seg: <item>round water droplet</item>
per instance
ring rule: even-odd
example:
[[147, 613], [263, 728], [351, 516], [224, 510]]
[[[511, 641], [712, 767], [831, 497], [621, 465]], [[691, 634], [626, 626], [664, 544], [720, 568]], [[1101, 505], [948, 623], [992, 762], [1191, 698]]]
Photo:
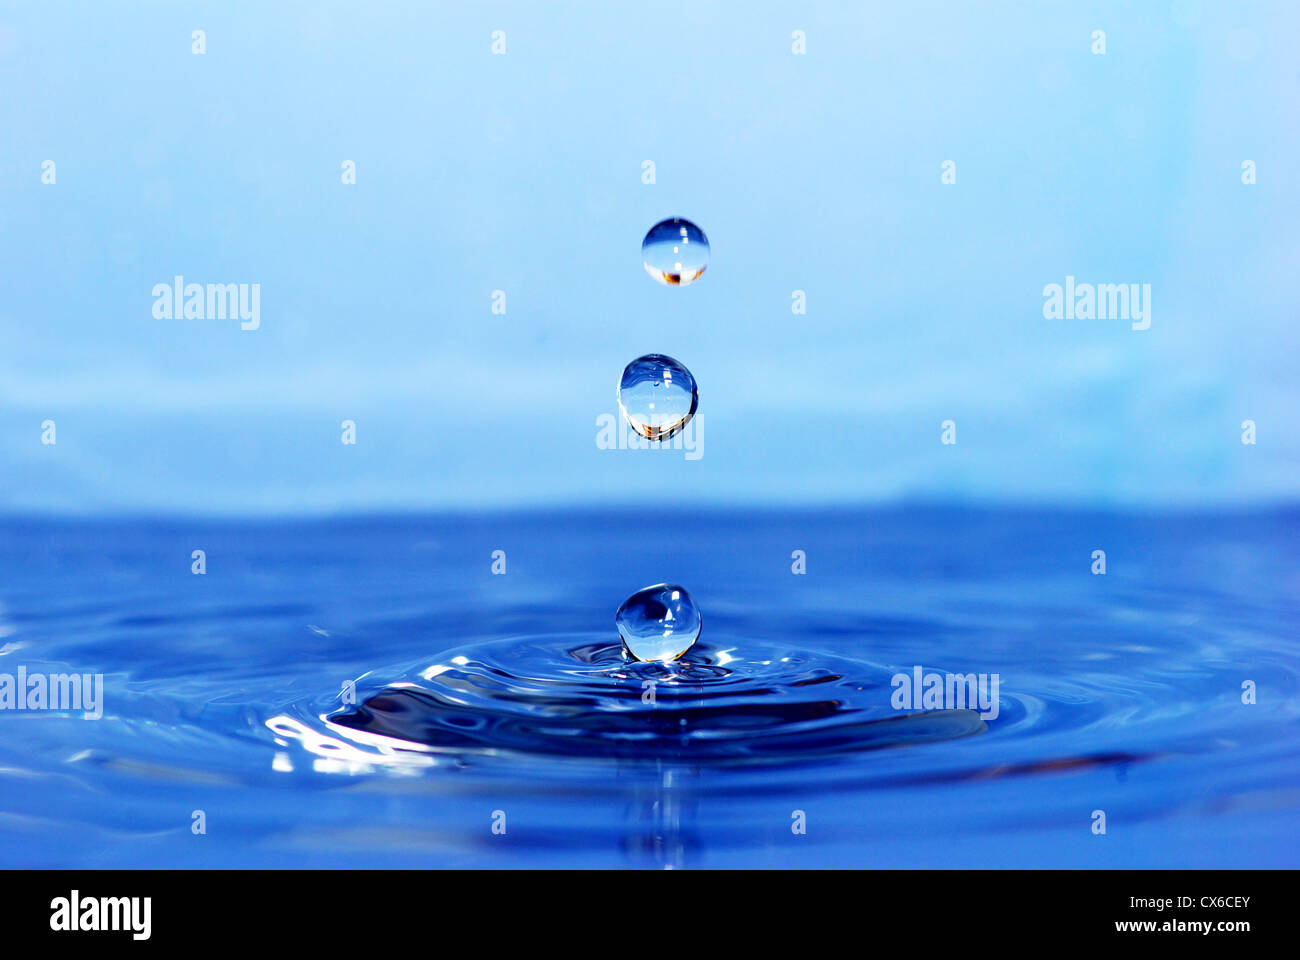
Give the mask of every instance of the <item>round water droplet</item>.
[[675, 359], [661, 354], [651, 354], [640, 357], [628, 364], [623, 372], [617, 392], [619, 407], [629, 424], [644, 438], [659, 441], [668, 439], [685, 427], [694, 415], [698, 405], [698, 393], [695, 379], [687, 368]]
[[691, 221], [679, 218], [672, 218], [657, 223], [647, 232], [642, 245], [643, 262], [648, 273], [657, 281], [666, 285], [690, 285], [702, 275], [708, 264], [710, 248], [704, 232]]
[[636, 592], [621, 605], [616, 614], [616, 624], [626, 652], [637, 660], [651, 662], [669, 662], [679, 659], [697, 640], [701, 632], [702, 620], [694, 601], [683, 587], [673, 584], [657, 584]]

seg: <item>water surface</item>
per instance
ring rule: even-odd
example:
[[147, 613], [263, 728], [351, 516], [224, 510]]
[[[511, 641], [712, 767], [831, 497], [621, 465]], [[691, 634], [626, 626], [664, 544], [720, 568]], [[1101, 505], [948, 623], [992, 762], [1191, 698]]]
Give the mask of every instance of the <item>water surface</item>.
[[[1296, 866], [1300, 797], [1300, 688], [1297, 511], [1204, 516], [901, 508], [861, 512], [693, 512], [670, 516], [617, 511], [333, 519], [307, 522], [6, 520], [0, 527], [0, 671], [103, 673], [103, 718], [0, 710], [0, 863], [9, 866], [887, 866]], [[621, 659], [612, 613], [638, 587], [667, 580], [688, 586], [705, 617], [702, 639], [677, 665], [634, 665]], [[890, 704], [891, 676], [917, 667], [1001, 677], [996, 717], [969, 710], [898, 711]], [[1107, 574], [1091, 574], [1093, 550], [1106, 550]], [[207, 574], [191, 574], [193, 550], [205, 550]], [[807, 574], [792, 574], [793, 551], [805, 551]], [[1094, 810], [1106, 811], [1107, 834], [1093, 834]], [[492, 574], [494, 550], [505, 550], [505, 575]], [[1257, 703], [1242, 704], [1243, 682], [1255, 683]], [[190, 829], [201, 809], [207, 833]], [[799, 810], [807, 833], [791, 832]]]

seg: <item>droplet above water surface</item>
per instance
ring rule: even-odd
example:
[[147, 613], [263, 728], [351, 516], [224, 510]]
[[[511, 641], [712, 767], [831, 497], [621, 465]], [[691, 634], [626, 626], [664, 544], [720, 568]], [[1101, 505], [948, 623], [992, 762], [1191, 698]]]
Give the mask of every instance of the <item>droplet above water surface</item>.
[[689, 285], [698, 279], [707, 268], [710, 250], [707, 238], [702, 230], [691, 221], [679, 218], [671, 218], [657, 223], [647, 232], [642, 245], [643, 263], [650, 276], [664, 285]]
[[702, 620], [694, 601], [684, 588], [675, 584], [657, 584], [636, 592], [620, 606], [616, 614], [616, 624], [626, 652], [637, 660], [649, 662], [670, 662], [678, 659], [694, 645], [701, 632]]
[[684, 428], [694, 415], [698, 405], [698, 393], [695, 379], [688, 369], [677, 360], [662, 354], [650, 354], [638, 358], [627, 365], [623, 372], [617, 392], [617, 400], [624, 417], [638, 434], [649, 440], [666, 440]]

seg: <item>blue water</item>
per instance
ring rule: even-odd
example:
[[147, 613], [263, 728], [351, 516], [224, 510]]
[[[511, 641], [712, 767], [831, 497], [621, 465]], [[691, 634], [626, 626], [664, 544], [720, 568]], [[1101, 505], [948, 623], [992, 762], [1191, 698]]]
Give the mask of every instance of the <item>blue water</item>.
[[[104, 717], [0, 710], [0, 864], [7, 866], [619, 866], [655, 868], [705, 866], [1296, 866], [1300, 800], [1300, 551], [1296, 510], [1211, 516], [917, 508], [825, 513], [675, 512], [670, 502], [639, 511], [337, 519], [303, 522], [6, 520], [0, 527], [0, 671], [104, 673]], [[634, 590], [664, 580], [688, 586], [705, 618], [701, 640], [678, 665], [630, 665], [621, 658], [612, 613]], [[893, 673], [929, 670], [1000, 675], [997, 717], [970, 710], [898, 711], [889, 703]], [[206, 550], [207, 574], [191, 574], [192, 550]], [[1090, 573], [1094, 549], [1106, 550], [1107, 574]], [[807, 574], [792, 574], [792, 551], [806, 552]], [[1106, 834], [1093, 834], [1093, 810], [1106, 811]], [[491, 573], [494, 550], [505, 551], [506, 574]], [[1242, 704], [1243, 681], [1257, 685], [1257, 703]], [[207, 833], [191, 831], [201, 809]], [[642, 702], [650, 678], [657, 702]], [[799, 810], [807, 833], [791, 832]]]

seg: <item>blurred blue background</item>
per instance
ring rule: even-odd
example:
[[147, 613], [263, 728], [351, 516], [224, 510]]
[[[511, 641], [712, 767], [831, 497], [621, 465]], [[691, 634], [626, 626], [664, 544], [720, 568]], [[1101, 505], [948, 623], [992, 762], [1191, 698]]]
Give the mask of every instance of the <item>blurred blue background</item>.
[[[907, 498], [1118, 505], [1215, 505], [1293, 499], [1300, 465], [1297, 188], [1298, 8], [1294, 3], [844, 4], [433, 4], [5, 3], [0, 10], [0, 510], [280, 513], [573, 503], [867, 503]], [[625, 363], [647, 351], [677, 356], [700, 381], [704, 458], [598, 450], [596, 416], [615, 411], [614, 387]], [[154, 319], [152, 288], [180, 273], [188, 282], [261, 284], [261, 330], [242, 332], [237, 321]], [[1151, 284], [1153, 325], [1138, 333], [1122, 320], [1044, 320], [1042, 288], [1065, 280]], [[712, 241], [710, 270], [688, 289], [658, 288], [639, 266], [640, 237], [657, 219], [690, 216]], [[1258, 445], [1240, 443], [1242, 420], [1257, 421]], [[957, 422], [958, 444], [939, 443], [943, 419]], [[356, 446], [339, 442], [343, 419], [357, 422]], [[57, 445], [40, 443], [43, 420], [57, 422]], [[192, 30], [206, 30], [206, 55], [191, 54]], [[791, 54], [792, 31], [806, 31], [807, 55]], [[791, 313], [792, 290], [806, 291], [807, 315]], [[505, 31], [507, 55], [491, 54], [491, 31]], [[1256, 162], [1258, 183], [1241, 184], [1242, 161]], [[57, 184], [41, 184], [43, 161], [56, 161]], [[1095, 29], [1106, 31], [1106, 55], [1090, 52]], [[356, 185], [339, 182], [345, 160], [356, 162]], [[490, 312], [496, 289], [507, 292], [506, 315]], [[945, 160], [956, 162], [957, 184], [940, 183]], [[656, 183], [642, 183], [644, 160], [655, 162]]]

